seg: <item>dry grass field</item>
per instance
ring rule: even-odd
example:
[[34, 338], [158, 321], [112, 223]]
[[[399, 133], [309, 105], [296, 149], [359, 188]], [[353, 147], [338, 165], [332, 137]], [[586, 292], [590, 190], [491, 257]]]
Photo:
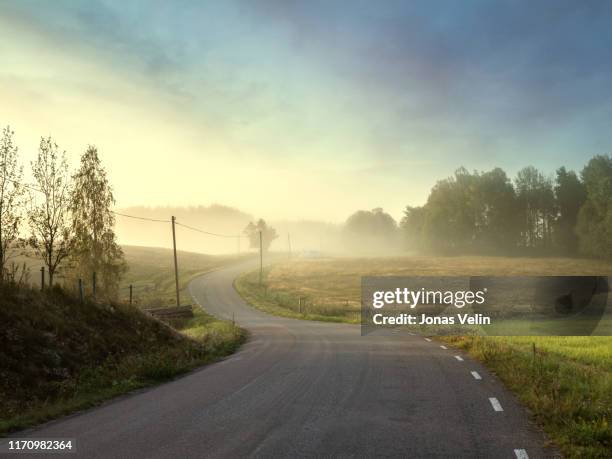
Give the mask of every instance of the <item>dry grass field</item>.
[[[387, 258], [337, 258], [306, 260], [300, 259], [278, 263], [266, 270], [265, 290], [258, 292], [257, 273], [248, 273], [236, 282], [239, 290], [254, 301], [255, 305], [270, 312], [289, 317], [356, 323], [360, 323], [361, 276], [468, 276], [472, 275], [501, 276], [542, 275], [612, 275], [612, 264], [601, 261], [583, 259], [555, 258], [466, 257], [409, 257]], [[303, 305], [301, 313], [299, 309], [300, 297]]]
[[612, 275], [612, 264], [602, 261], [583, 259], [559, 258], [470, 257], [411, 257], [389, 258], [336, 258], [312, 260], [296, 260], [275, 265], [269, 270], [268, 281], [270, 288], [279, 289], [300, 289], [305, 293], [311, 293], [337, 299], [347, 296], [357, 298], [360, 293], [360, 277], [365, 276], [467, 276], [474, 275], [497, 276], [542, 275]]

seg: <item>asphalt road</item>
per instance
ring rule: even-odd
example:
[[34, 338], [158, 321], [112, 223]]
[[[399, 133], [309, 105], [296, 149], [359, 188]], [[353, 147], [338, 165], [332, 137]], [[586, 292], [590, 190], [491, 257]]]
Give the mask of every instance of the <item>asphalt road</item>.
[[122, 397], [95, 409], [53, 422], [21, 435], [40, 438], [65, 437], [76, 439], [77, 457], [124, 458], [253, 457], [464, 457], [483, 458], [550, 457], [554, 452], [544, 449], [545, 439], [530, 422], [525, 411], [508, 391], [479, 364], [456, 350], [441, 348], [439, 343], [403, 333], [386, 336], [361, 337], [358, 326], [302, 321], [274, 317], [250, 308], [233, 289], [233, 279], [248, 266], [242, 264], [205, 275], [193, 281], [190, 290], [195, 300], [213, 314], [223, 318], [232, 318], [251, 332], [251, 339], [237, 354], [177, 380], [139, 393]]

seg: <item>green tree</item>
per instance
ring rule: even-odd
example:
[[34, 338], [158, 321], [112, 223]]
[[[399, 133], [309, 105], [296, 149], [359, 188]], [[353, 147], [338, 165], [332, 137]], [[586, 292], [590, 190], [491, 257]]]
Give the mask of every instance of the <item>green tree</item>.
[[345, 224], [343, 234], [344, 240], [350, 249], [363, 253], [384, 253], [397, 250], [398, 246], [398, 228], [394, 219], [381, 208], [376, 208], [369, 211], [360, 210], [349, 216]]
[[126, 265], [122, 249], [117, 243], [114, 231], [115, 217], [111, 210], [115, 200], [104, 169], [99, 158], [97, 150], [94, 146], [89, 146], [81, 158], [80, 166], [73, 178], [73, 188], [70, 209], [72, 216], [72, 228], [74, 235], [74, 248], [72, 252], [73, 265], [75, 269], [75, 274], [84, 279], [91, 279], [93, 273], [97, 273], [99, 292], [108, 297], [112, 297], [116, 295], [120, 278], [126, 270]]
[[418, 207], [407, 206], [404, 212], [404, 215], [400, 223], [400, 227], [402, 234], [405, 248], [409, 250], [418, 250], [422, 248], [423, 238], [424, 224], [426, 212], [426, 208], [422, 206]]
[[425, 206], [426, 209], [423, 228], [425, 247], [437, 252], [447, 252], [470, 251], [475, 247], [479, 230], [477, 222], [480, 218], [480, 197], [478, 191], [479, 177], [478, 173], [471, 173], [462, 167], [458, 169], [452, 177], [438, 181], [432, 189]]
[[612, 259], [612, 157], [608, 155], [599, 155], [592, 158], [582, 171], [581, 175], [587, 194], [586, 201], [578, 213], [577, 232], [581, 252], [590, 256]]
[[516, 244], [518, 231], [516, 221], [517, 201], [514, 188], [503, 170], [499, 168], [486, 172], [475, 171], [471, 173], [464, 168], [460, 168], [449, 178], [439, 181], [433, 188], [423, 209], [416, 213], [410, 208], [403, 222], [403, 229], [410, 227], [413, 232], [419, 226], [421, 235], [420, 240], [424, 246], [433, 251], [450, 253], [467, 252], [487, 252], [513, 249]]
[[555, 203], [552, 182], [533, 166], [528, 166], [519, 171], [515, 180], [515, 185], [521, 221], [521, 244], [527, 248], [550, 248], [552, 239], [552, 224], [554, 220], [554, 209]]
[[518, 207], [516, 193], [510, 180], [501, 168], [496, 168], [490, 171], [481, 174], [478, 181], [478, 197], [476, 201], [478, 205], [476, 211], [477, 218], [476, 222], [477, 228], [477, 245], [488, 251], [509, 251], [516, 247], [518, 239], [518, 223], [516, 216]]
[[457, 186], [455, 177], [451, 177], [446, 179], [438, 181], [431, 191], [425, 206], [426, 211], [423, 225], [424, 243], [425, 247], [436, 252], [452, 252], [458, 249], [459, 246], [465, 245], [466, 234], [464, 230], [466, 225], [462, 218], [465, 213], [456, 204], [461, 201], [454, 196]]
[[567, 171], [565, 167], [561, 167], [556, 172], [556, 177], [554, 190], [555, 196], [556, 218], [555, 217], [553, 238], [556, 246], [561, 252], [568, 254], [576, 254], [578, 247], [578, 239], [576, 233], [576, 226], [580, 209], [586, 200], [586, 189], [583, 183], [579, 179], [574, 171]]
[[277, 239], [278, 235], [275, 229], [267, 225], [267, 224], [263, 219], [259, 219], [256, 223], [250, 222], [249, 223], [244, 230], [244, 234], [248, 237], [250, 248], [259, 249], [260, 245], [259, 233], [261, 232], [261, 238], [262, 248], [264, 252], [267, 252], [273, 240]]
[[71, 239], [71, 230], [69, 212], [71, 194], [70, 177], [65, 152], [60, 153], [57, 144], [50, 138], [41, 138], [38, 155], [36, 161], [32, 163], [32, 172], [36, 187], [41, 193], [42, 199], [32, 193], [31, 200], [32, 205], [28, 213], [29, 221], [32, 234], [30, 244], [43, 260], [47, 267], [49, 279], [49, 286], [53, 284], [55, 274], [62, 261], [69, 255]]
[[21, 184], [23, 168], [18, 165], [18, 149], [13, 142], [14, 133], [8, 126], [3, 129], [0, 141], [0, 282], [4, 281], [8, 274], [8, 261], [15, 256], [19, 241], [19, 229], [22, 218], [21, 207], [23, 203], [24, 189]]

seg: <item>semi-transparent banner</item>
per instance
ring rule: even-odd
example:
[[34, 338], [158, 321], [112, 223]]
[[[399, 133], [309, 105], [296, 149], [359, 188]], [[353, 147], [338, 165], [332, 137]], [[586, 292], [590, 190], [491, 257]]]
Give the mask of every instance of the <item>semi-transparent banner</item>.
[[462, 334], [500, 336], [544, 335], [549, 336], [612, 336], [612, 310], [610, 290], [611, 283], [609, 276], [546, 276], [524, 277], [362, 277], [362, 309], [361, 313], [362, 335], [381, 330], [403, 329], [418, 333], [433, 335], [453, 335]]

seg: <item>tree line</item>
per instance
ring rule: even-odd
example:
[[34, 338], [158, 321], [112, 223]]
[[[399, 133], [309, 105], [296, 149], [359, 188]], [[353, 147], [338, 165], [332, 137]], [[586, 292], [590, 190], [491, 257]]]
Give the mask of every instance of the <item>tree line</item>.
[[95, 146], [89, 146], [81, 157], [79, 167], [71, 174], [65, 152], [61, 150], [51, 137], [41, 138], [36, 159], [31, 162], [32, 183], [24, 183], [23, 167], [19, 162], [19, 151], [14, 142], [14, 132], [6, 126], [0, 140], [0, 283], [15, 282], [28, 274], [25, 264], [20, 268], [13, 259], [25, 252], [33, 252], [45, 263], [49, 285], [55, 285], [59, 271], [67, 281], [76, 286], [76, 279], [91, 279], [96, 272], [97, 290], [102, 296], [111, 297], [116, 296], [120, 278], [127, 268], [121, 247], [117, 244], [114, 229], [115, 217], [110, 208], [115, 202], [113, 192]]
[[552, 254], [570, 256], [581, 255], [600, 258], [612, 259], [612, 156], [599, 155], [592, 158], [579, 174], [564, 167], [557, 169], [554, 177], [547, 176], [532, 165], [521, 169], [512, 181], [500, 167], [487, 171], [469, 171], [462, 167], [449, 178], [438, 181], [431, 191], [425, 205], [418, 207], [407, 206], [400, 224], [400, 229], [408, 249], [422, 249], [439, 253]]
[[399, 224], [381, 208], [357, 211], [346, 220], [342, 230], [342, 242], [352, 253], [397, 254], [402, 248], [411, 252], [424, 252], [438, 254], [474, 254], [583, 256], [612, 259], [612, 156], [599, 155], [592, 158], [578, 174], [561, 166], [551, 177], [531, 166], [521, 169], [512, 181], [501, 167], [487, 171], [469, 171], [461, 166], [451, 177], [438, 181], [432, 189], [424, 206], [407, 206]]

